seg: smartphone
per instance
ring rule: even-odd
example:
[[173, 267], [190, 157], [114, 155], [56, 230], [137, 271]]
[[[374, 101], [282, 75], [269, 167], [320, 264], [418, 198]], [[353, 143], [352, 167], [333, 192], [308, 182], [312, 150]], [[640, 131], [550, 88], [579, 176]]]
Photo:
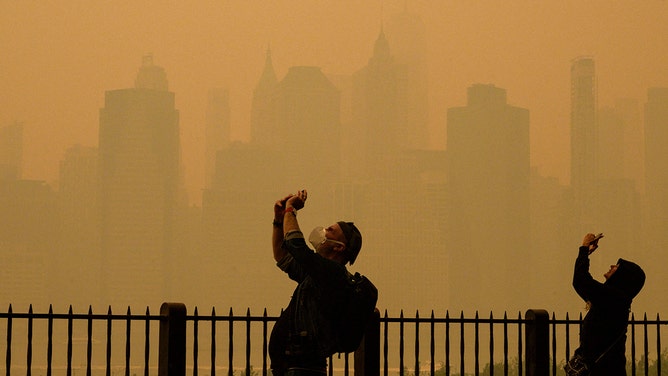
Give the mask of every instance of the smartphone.
[[598, 240], [603, 237], [604, 237], [603, 233], [599, 233], [599, 234], [595, 236], [595, 238], [591, 241], [594, 242]]

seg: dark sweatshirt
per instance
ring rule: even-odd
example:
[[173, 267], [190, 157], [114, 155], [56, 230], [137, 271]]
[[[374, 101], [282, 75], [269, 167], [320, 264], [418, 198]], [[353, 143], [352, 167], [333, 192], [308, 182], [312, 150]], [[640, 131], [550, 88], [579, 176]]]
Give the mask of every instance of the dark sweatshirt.
[[589, 252], [588, 247], [581, 246], [575, 264], [573, 282], [574, 289], [582, 299], [590, 303], [590, 308], [584, 319], [580, 332], [580, 346], [575, 352], [584, 356], [589, 364], [593, 364], [600, 355], [610, 348], [600, 361], [592, 367], [592, 376], [601, 375], [613, 376], [626, 375], [625, 343], [629, 312], [632, 300], [643, 287], [645, 280], [645, 273], [637, 264], [623, 259], [618, 260], [618, 269], [603, 283], [596, 281], [589, 272], [590, 261], [588, 256]]

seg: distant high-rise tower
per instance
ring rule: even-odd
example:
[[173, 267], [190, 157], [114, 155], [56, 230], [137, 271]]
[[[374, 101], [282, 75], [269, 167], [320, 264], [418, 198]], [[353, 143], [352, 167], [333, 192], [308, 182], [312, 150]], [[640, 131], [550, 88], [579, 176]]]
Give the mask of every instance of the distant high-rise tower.
[[101, 299], [101, 264], [97, 221], [98, 163], [98, 149], [94, 147], [87, 147], [76, 145], [67, 149], [64, 158], [60, 163], [59, 176], [59, 200], [62, 217], [63, 250], [57, 259], [54, 278], [63, 291], [79, 291], [76, 295], [69, 298], [73, 304], [109, 304]]
[[426, 32], [424, 24], [419, 16], [404, 9], [403, 11], [392, 16], [387, 24], [386, 31], [388, 41], [390, 41], [395, 62], [403, 70], [401, 82], [402, 89], [398, 93], [400, 103], [404, 103], [403, 108], [397, 114], [400, 120], [399, 136], [410, 149], [423, 149], [429, 147], [429, 129], [428, 70], [426, 54], [427, 48]]
[[573, 190], [574, 206], [577, 217], [573, 219], [584, 228], [590, 228], [592, 224], [596, 223], [597, 192], [598, 178], [598, 152], [599, 148], [598, 137], [597, 110], [597, 92], [594, 59], [587, 57], [574, 59], [571, 66], [571, 130], [570, 134], [571, 146], [571, 186]]
[[[334, 194], [340, 175], [340, 143], [339, 92], [321, 71], [319, 67], [301, 66], [290, 68], [288, 73], [280, 82], [276, 82], [268, 55], [267, 64], [254, 94], [253, 109], [253, 136], [249, 144], [233, 143], [217, 154], [215, 174], [210, 188], [204, 191], [202, 203], [203, 249], [204, 270], [214, 270], [221, 275], [220, 282], [228, 286], [239, 285], [248, 286], [245, 290], [231, 291], [226, 294], [249, 306], [260, 304], [257, 297], [264, 293], [271, 280], [256, 276], [270, 273], [275, 266], [266, 261], [266, 229], [258, 225], [257, 214], [262, 212], [278, 198], [303, 187], [313, 192], [309, 199], [309, 206], [318, 210], [308, 212], [311, 223], [328, 223], [335, 212]], [[263, 304], [275, 304], [264, 298]], [[234, 262], [222, 262], [218, 260], [238, 260]]]
[[271, 57], [271, 51], [268, 49], [266, 53], [265, 65], [259, 81], [253, 92], [252, 106], [251, 111], [251, 142], [261, 147], [271, 147], [273, 148], [280, 147], [275, 136], [276, 130], [273, 126], [274, 122], [273, 117], [275, 113], [272, 107], [274, 104], [274, 94], [278, 81], [274, 69]]
[[369, 174], [378, 174], [383, 167], [391, 164], [386, 162], [388, 158], [395, 158], [400, 150], [404, 151], [411, 148], [412, 144], [404, 138], [402, 129], [406, 127], [405, 116], [407, 105], [401, 92], [405, 91], [406, 76], [404, 66], [398, 66], [394, 61], [385, 34], [382, 29], [373, 47], [373, 53], [367, 65], [353, 74], [352, 113], [352, 119], [353, 125], [351, 139], [344, 140], [349, 157], [357, 167], [358, 177], [369, 177]]
[[[490, 85], [474, 85], [468, 89], [468, 102], [466, 107], [449, 108], [447, 120], [448, 193], [447, 197], [448, 235], [448, 247], [450, 258], [449, 278], [451, 289], [451, 306], [460, 309], [488, 309], [502, 307], [521, 307], [521, 293], [512, 286], [526, 285], [527, 266], [531, 254], [529, 244], [529, 207], [530, 161], [529, 138], [529, 110], [508, 105], [506, 101], [506, 90]], [[506, 286], [491, 292], [487, 290], [495, 286]]]
[[8, 126], [0, 127], [0, 180], [16, 180], [21, 179], [21, 175], [23, 143], [23, 124], [17, 122]]
[[665, 272], [664, 262], [660, 262], [668, 249], [668, 146], [668, 92], [668, 87], [652, 87], [647, 90], [647, 101], [644, 106], [645, 174], [645, 200], [644, 204], [645, 218], [642, 242], [640, 242], [638, 261], [645, 269], [648, 276], [652, 276], [652, 283], [648, 284], [644, 293], [652, 299], [657, 296], [665, 296], [668, 283], [668, 276]]
[[668, 246], [668, 221], [668, 150], [666, 146], [668, 142], [668, 88], [656, 88], [648, 89], [647, 103], [645, 105], [645, 165], [646, 205], [648, 225], [648, 232], [647, 237], [653, 239], [664, 239], [654, 244], [656, 251], [665, 252]]
[[[340, 143], [341, 131], [340, 116], [340, 93], [317, 66], [297, 66], [290, 68], [287, 74], [277, 85], [275, 94], [275, 105], [270, 111], [274, 112], [271, 132], [281, 149], [285, 164], [284, 170], [286, 181], [310, 181], [309, 185], [330, 188], [339, 179], [341, 154]], [[298, 145], [298, 147], [284, 147], [292, 144]]]
[[209, 91], [206, 115], [205, 146], [206, 169], [205, 186], [210, 188], [212, 177], [215, 171], [216, 154], [220, 151], [229, 146], [231, 130], [230, 119], [229, 92], [227, 89], [217, 88]]
[[99, 147], [99, 168], [100, 184], [99, 189], [100, 227], [103, 275], [105, 286], [104, 294], [112, 303], [145, 306], [149, 303], [158, 304], [169, 295], [170, 263], [173, 255], [175, 224], [180, 177], [179, 114], [174, 105], [175, 95], [169, 91], [164, 69], [154, 65], [151, 56], [146, 56], [137, 76], [135, 88], [107, 91], [105, 95], [105, 106], [100, 112]]

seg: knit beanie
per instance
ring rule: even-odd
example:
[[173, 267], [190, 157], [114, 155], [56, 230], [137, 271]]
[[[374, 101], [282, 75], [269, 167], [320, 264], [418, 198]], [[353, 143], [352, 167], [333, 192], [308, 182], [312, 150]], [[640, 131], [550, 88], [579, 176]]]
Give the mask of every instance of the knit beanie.
[[337, 221], [340, 227], [346, 240], [346, 248], [348, 252], [350, 265], [352, 265], [356, 259], [361, 249], [362, 243], [362, 237], [360, 232], [354, 224], [353, 222]]

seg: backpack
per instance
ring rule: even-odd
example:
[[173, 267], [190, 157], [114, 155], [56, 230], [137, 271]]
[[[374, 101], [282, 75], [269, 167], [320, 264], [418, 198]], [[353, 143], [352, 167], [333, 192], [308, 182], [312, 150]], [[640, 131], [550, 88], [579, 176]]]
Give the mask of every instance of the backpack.
[[358, 272], [353, 275], [349, 273], [348, 278], [348, 286], [347, 299], [343, 307], [339, 329], [337, 332], [337, 341], [334, 352], [343, 353], [353, 352], [359, 348], [367, 326], [375, 310], [378, 297], [378, 290], [370, 280]]

